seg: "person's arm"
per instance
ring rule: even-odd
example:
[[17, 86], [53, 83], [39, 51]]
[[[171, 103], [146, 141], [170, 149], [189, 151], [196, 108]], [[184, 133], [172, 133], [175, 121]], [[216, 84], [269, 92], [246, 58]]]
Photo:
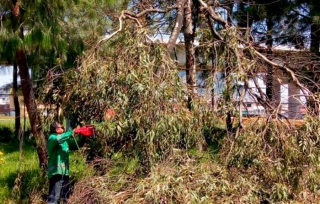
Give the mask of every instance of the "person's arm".
[[57, 145], [62, 143], [66, 141], [72, 136], [73, 132], [74, 131], [67, 131], [67, 132], [60, 134], [51, 134], [48, 141], [48, 151], [50, 151], [57, 146]]
[[74, 137], [71, 137], [68, 142], [69, 146], [69, 149], [74, 150], [75, 150], [80, 147], [81, 147], [85, 144], [86, 140], [85, 138], [94, 136], [95, 131], [94, 126], [90, 125], [86, 125], [88, 126], [85, 126], [74, 129], [73, 134], [74, 132]]
[[47, 145], [48, 151], [49, 152], [50, 152], [60, 144], [69, 139], [72, 134], [72, 131], [68, 131], [68, 132], [63, 133], [59, 135], [55, 133], [50, 135], [48, 141]]

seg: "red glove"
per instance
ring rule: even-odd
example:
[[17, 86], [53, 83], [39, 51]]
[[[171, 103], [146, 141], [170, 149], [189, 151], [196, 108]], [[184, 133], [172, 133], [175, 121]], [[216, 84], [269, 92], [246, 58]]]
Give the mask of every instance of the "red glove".
[[84, 136], [86, 137], [90, 137], [94, 135], [95, 133], [95, 131], [94, 126], [91, 126], [87, 125], [89, 126], [85, 126], [78, 128], [77, 127], [74, 131], [75, 134], [79, 134]]
[[77, 128], [75, 129], [74, 130], [75, 135], [76, 134], [80, 134], [81, 132], [81, 128]]

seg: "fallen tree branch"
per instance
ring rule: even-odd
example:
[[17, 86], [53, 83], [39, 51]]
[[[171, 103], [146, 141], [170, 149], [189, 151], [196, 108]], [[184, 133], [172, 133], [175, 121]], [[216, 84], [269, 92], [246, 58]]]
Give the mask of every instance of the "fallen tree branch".
[[95, 47], [96, 48], [103, 42], [110, 39], [111, 38], [115, 35], [122, 30], [122, 18], [125, 16], [124, 11], [122, 11], [120, 17], [118, 18], [119, 20], [119, 29], [114, 32], [111, 34], [107, 36], [106, 36], [100, 40], [98, 42]]
[[295, 73], [289, 68], [287, 66], [281, 65], [270, 60], [265, 56], [259, 52], [257, 50], [253, 49], [255, 54], [259, 56], [261, 58], [266, 62], [271, 65], [285, 70], [288, 74], [289, 73], [292, 79], [296, 84], [298, 86], [303, 90], [309, 90], [303, 86], [299, 81], [295, 75]]
[[219, 34], [214, 27], [213, 28], [214, 23], [212, 19], [211, 17], [210, 19], [210, 16], [207, 12], [206, 16], [208, 24], [208, 25], [213, 36], [219, 40], [221, 40], [222, 42], [223, 39]]
[[[121, 13], [121, 14], [118, 19], [119, 21], [119, 27], [116, 31], [111, 34], [104, 37], [100, 40], [98, 42], [95, 47], [96, 48], [103, 42], [110, 39], [111, 38], [123, 29], [123, 23], [122, 19], [128, 18], [136, 21], [140, 28], [142, 26], [139, 20], [137, 19], [148, 13], [154, 12], [159, 13], [164, 13], [169, 11], [175, 8], [177, 8], [176, 6], [172, 6], [165, 10], [160, 9], [156, 9], [152, 8], [144, 10], [139, 13], [136, 14], [132, 12], [127, 10], [123, 10]], [[148, 35], [147, 38], [153, 42], [153, 41]]]
[[178, 4], [177, 2], [178, 11], [175, 23], [175, 25], [169, 39], [167, 47], [168, 52], [170, 52], [174, 49], [176, 42], [176, 41], [181, 30], [183, 24], [184, 10], [184, 5], [186, 1], [187, 0], [177, 0]]
[[202, 7], [203, 7], [207, 10], [210, 15], [210, 17], [214, 19], [216, 21], [222, 24], [224, 28], [225, 27], [228, 27], [227, 21], [224, 20], [220, 15], [216, 14], [216, 13], [212, 7], [207, 5], [203, 0], [198, 0]]

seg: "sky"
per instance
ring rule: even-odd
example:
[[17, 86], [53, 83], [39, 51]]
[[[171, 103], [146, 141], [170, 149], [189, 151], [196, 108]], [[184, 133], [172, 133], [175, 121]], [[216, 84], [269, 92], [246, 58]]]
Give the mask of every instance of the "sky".
[[[12, 83], [13, 79], [13, 67], [11, 66], [0, 66], [0, 87], [1, 87], [10, 83]], [[20, 79], [19, 80], [20, 82]]]
[[[11, 66], [1, 66], [0, 64], [0, 88], [4, 86], [12, 83], [13, 81], [13, 67]], [[18, 83], [20, 83], [20, 78], [18, 74]]]

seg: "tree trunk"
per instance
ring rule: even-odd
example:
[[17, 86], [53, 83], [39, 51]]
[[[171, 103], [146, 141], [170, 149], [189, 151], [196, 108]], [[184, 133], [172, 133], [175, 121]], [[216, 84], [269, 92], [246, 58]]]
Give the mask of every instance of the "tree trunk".
[[[273, 95], [275, 94], [273, 90], [274, 70], [272, 66], [268, 64], [267, 66], [266, 85], [266, 95], [268, 103], [273, 101]], [[271, 54], [272, 56], [273, 37], [271, 32], [273, 28], [274, 23], [272, 19], [270, 17], [268, 18], [267, 19], [267, 34], [266, 38], [267, 54], [267, 58], [269, 58]], [[267, 112], [273, 111], [271, 110], [267, 110]]]
[[16, 61], [13, 66], [13, 97], [15, 112], [15, 137], [18, 138], [20, 137], [21, 131], [21, 125], [20, 108], [19, 101], [17, 93], [18, 87], [17, 80], [18, 74], [17, 65]]
[[184, 37], [185, 41], [186, 59], [186, 79], [189, 92], [188, 99], [188, 105], [189, 111], [193, 106], [193, 99], [197, 93], [196, 74], [195, 54], [194, 43], [193, 45], [194, 39], [194, 31], [192, 28], [192, 4], [191, 0], [187, 0], [186, 3], [184, 21]]
[[[311, 30], [310, 34], [311, 40], [310, 47], [310, 51], [318, 56], [320, 56], [320, 24], [312, 23], [311, 26]], [[317, 101], [313, 101], [309, 99], [308, 103], [308, 107], [312, 113], [316, 116], [320, 118], [320, 109], [319, 105]], [[311, 92], [314, 94], [320, 93], [319, 92], [319, 90], [316, 86], [315, 88], [311, 88]]]
[[[36, 141], [36, 146], [39, 159], [39, 164], [41, 169], [47, 169], [47, 161], [48, 157], [47, 154], [46, 141], [42, 130], [42, 126], [39, 114], [37, 111], [37, 107], [35, 98], [32, 84], [27, 63], [26, 55], [25, 51], [21, 48], [17, 48], [16, 52], [16, 56], [17, 64], [19, 68], [20, 77], [21, 79], [22, 91], [24, 98], [24, 100], [27, 110], [31, 127], [31, 131]], [[21, 26], [20, 28], [21, 23], [20, 0], [12, 0], [13, 9], [11, 17], [12, 23], [12, 28], [15, 34], [19, 30], [19, 37], [23, 39], [23, 31]]]
[[20, 74], [22, 89], [23, 94], [31, 127], [31, 131], [36, 140], [36, 146], [39, 159], [40, 168], [45, 169], [47, 169], [47, 154], [46, 141], [43, 133], [42, 126], [39, 113], [38, 112], [32, 84], [27, 64], [26, 56], [24, 51], [19, 49], [16, 51], [16, 55], [18, 62]]
[[[272, 101], [273, 95], [273, 77], [274, 79], [273, 69], [272, 65], [267, 65], [267, 69], [266, 82], [266, 93], [267, 101], [270, 102]], [[272, 50], [270, 49], [267, 50], [267, 54], [268, 56], [272, 55]]]
[[311, 38], [310, 51], [314, 53], [319, 56], [320, 54], [320, 24], [314, 24], [316, 23], [312, 24], [311, 25], [311, 34], [310, 32]]

